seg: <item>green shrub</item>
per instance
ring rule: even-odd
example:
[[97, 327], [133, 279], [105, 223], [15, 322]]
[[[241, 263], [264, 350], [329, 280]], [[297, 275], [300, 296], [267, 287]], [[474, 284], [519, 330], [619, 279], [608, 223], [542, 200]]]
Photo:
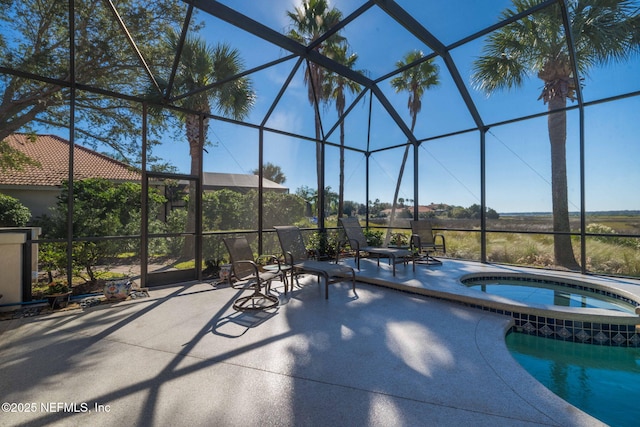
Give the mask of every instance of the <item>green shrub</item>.
[[[181, 233], [185, 231], [187, 226], [187, 220], [188, 212], [184, 209], [173, 209], [167, 217], [166, 226], [166, 232], [171, 233]], [[169, 255], [175, 257], [180, 255], [185, 243], [185, 238], [180, 236], [174, 236], [166, 239], [166, 249]], [[160, 247], [156, 245], [156, 250], [160, 250]]]
[[383, 232], [379, 230], [368, 229], [364, 229], [363, 232], [370, 246], [382, 246], [383, 244]]
[[[591, 223], [586, 226], [586, 233], [593, 234], [616, 234], [615, 230], [608, 226], [602, 224], [596, 223]], [[597, 240], [606, 242], [608, 237], [598, 236], [592, 237]]]
[[[612, 228], [606, 225], [597, 223], [591, 223], [586, 226], [586, 233], [593, 234], [601, 234], [601, 236], [591, 236], [592, 239], [606, 243], [623, 246], [628, 246], [636, 249], [640, 249], [640, 239], [634, 238], [628, 238], [616, 236], [617, 232]], [[607, 235], [609, 236], [602, 236]]]
[[395, 233], [393, 233], [391, 237], [391, 244], [398, 246], [408, 245], [409, 243], [410, 238], [407, 234], [399, 232]]
[[17, 199], [0, 193], [0, 226], [7, 227], [25, 227], [31, 218], [31, 213], [29, 209], [20, 203], [21, 202]]

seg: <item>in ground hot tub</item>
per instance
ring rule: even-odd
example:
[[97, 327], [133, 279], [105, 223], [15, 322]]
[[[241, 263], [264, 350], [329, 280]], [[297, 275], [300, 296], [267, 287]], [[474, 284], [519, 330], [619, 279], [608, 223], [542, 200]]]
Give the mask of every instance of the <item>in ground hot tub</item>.
[[460, 282], [474, 292], [467, 292], [466, 296], [478, 296], [474, 304], [467, 301], [466, 305], [497, 313], [509, 315], [514, 319], [513, 331], [560, 340], [591, 344], [630, 347], [640, 347], [640, 318], [639, 314], [640, 298], [627, 292], [600, 284], [541, 275], [512, 273], [508, 274], [479, 273], [463, 276]]

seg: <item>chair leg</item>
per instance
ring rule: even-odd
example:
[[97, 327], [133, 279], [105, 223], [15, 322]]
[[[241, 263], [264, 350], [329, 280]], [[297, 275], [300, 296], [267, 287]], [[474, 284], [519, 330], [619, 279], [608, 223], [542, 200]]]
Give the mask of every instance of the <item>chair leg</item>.
[[254, 292], [248, 296], [238, 298], [233, 304], [233, 308], [238, 311], [253, 310], [261, 310], [273, 308], [278, 306], [279, 301], [277, 297], [269, 294], [270, 281], [265, 285], [266, 293], [260, 292], [260, 282], [257, 282], [254, 288]]
[[285, 292], [285, 296], [287, 294], [288, 290], [288, 281], [286, 272], [281, 272], [280, 278], [284, 285]]
[[[327, 299], [328, 301], [329, 283], [329, 278], [328, 273], [323, 273], [323, 275], [325, 283], [325, 299]], [[320, 273], [318, 276], [318, 281], [320, 277]]]

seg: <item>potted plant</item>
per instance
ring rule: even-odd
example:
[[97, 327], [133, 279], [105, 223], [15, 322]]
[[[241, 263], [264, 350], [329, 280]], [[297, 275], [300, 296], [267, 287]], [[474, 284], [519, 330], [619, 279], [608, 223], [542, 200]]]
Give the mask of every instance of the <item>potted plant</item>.
[[132, 283], [128, 278], [123, 279], [112, 280], [106, 281], [103, 289], [103, 293], [107, 300], [122, 300], [126, 299], [129, 295], [131, 291]]
[[50, 282], [46, 291], [46, 295], [48, 302], [52, 309], [57, 308], [55, 307], [63, 308], [67, 306], [71, 292], [69, 287], [66, 282], [60, 281], [53, 281]]
[[407, 236], [403, 233], [398, 232], [393, 234], [391, 239], [392, 243], [395, 247], [402, 247], [407, 245]]

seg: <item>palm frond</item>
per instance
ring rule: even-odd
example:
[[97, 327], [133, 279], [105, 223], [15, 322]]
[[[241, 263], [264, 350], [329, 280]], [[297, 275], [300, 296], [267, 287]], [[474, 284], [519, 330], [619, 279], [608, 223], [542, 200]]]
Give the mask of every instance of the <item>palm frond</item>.
[[[548, 7], [527, 16], [500, 29], [488, 36], [481, 55], [473, 64], [472, 84], [475, 88], [488, 94], [496, 90], [509, 89], [522, 85], [526, 77], [534, 74], [545, 81], [545, 87], [559, 81], [568, 81], [575, 85], [565, 30], [559, 5], [553, 4]], [[576, 51], [577, 68], [583, 77], [591, 67], [625, 59], [640, 52], [640, 21], [638, 3], [633, 0], [573, 0], [567, 2], [570, 28]], [[505, 19], [527, 11], [538, 4], [538, 0], [513, 0], [514, 7], [503, 12], [500, 18]], [[568, 91], [566, 96], [571, 96], [572, 92]]]

